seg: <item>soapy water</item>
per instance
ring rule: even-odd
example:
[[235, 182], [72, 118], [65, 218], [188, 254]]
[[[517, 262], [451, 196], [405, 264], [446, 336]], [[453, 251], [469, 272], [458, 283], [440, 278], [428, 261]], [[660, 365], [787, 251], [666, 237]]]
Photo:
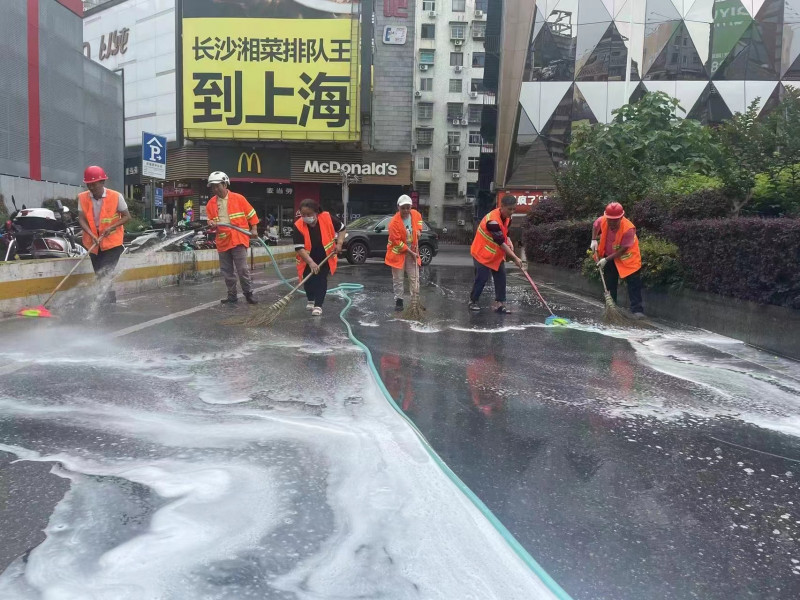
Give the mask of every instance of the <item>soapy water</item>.
[[384, 401], [358, 353], [336, 335], [325, 350], [316, 339], [281, 339], [263, 335], [246, 339], [232, 352], [210, 341], [203, 352], [174, 353], [172, 347], [142, 347], [141, 338], [119, 340], [82, 355], [42, 359], [9, 376], [0, 397], [0, 449], [21, 459], [54, 463], [53, 474], [70, 480], [70, 489], [48, 520], [45, 541], [0, 574], [0, 598], [108, 599], [175, 598], [553, 598], [495, 530], [430, 459], [411, 430]]

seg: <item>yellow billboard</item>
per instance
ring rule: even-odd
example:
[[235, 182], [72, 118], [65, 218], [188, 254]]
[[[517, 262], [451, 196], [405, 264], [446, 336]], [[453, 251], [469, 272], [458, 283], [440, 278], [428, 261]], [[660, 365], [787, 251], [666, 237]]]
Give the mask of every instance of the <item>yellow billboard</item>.
[[182, 23], [182, 83], [184, 136], [190, 139], [305, 140], [356, 141], [360, 139], [359, 87], [360, 80], [359, 23], [357, 15], [341, 18], [304, 19], [268, 18], [183, 18]]

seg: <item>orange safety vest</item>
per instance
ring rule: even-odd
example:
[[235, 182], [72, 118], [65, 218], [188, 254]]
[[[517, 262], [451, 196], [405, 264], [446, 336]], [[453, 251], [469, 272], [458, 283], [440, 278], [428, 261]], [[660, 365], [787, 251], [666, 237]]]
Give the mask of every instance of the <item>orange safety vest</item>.
[[[227, 207], [230, 224], [244, 229], [248, 229], [259, 222], [256, 212], [243, 195], [229, 191], [227, 198], [228, 203]], [[240, 245], [248, 249], [250, 237], [243, 233], [223, 226], [218, 228], [215, 240], [218, 251], [223, 252]], [[215, 195], [208, 203], [206, 207], [207, 218], [211, 222], [215, 222], [219, 215], [218, 199]]]
[[[641, 268], [641, 257], [639, 247], [638, 237], [634, 233], [634, 244], [623, 254], [614, 259], [615, 265], [621, 278], [624, 278], [637, 271]], [[621, 241], [626, 232], [631, 229], [636, 229], [631, 221], [623, 217], [615, 238], [613, 245], [613, 249], [615, 252], [621, 248]], [[601, 235], [598, 247], [598, 254], [601, 258], [605, 253], [608, 232], [609, 228], [607, 218], [602, 218], [600, 225]]]
[[[98, 237], [115, 222], [122, 218], [117, 210], [119, 199], [119, 193], [106, 188], [106, 195], [101, 205], [99, 229], [94, 220], [93, 202], [91, 196], [91, 192], [87, 190], [79, 194], [79, 204], [91, 231]], [[118, 227], [100, 242], [99, 249], [103, 251], [123, 245], [124, 237], [124, 227]], [[89, 234], [83, 231], [82, 244], [87, 250], [92, 248], [94, 243]], [[95, 248], [91, 252], [96, 255], [99, 248]]]
[[[406, 242], [408, 235], [401, 213], [397, 212], [390, 221], [388, 227], [389, 236], [387, 244], [387, 249], [385, 257], [385, 263], [391, 267], [396, 268], [403, 268], [405, 263], [405, 254], [408, 249]], [[419, 234], [422, 229], [423, 223], [421, 215], [418, 211], [412, 209], [410, 215], [412, 227], [412, 246], [418, 246], [419, 238]], [[417, 261], [420, 266], [421, 262], [418, 256]]]
[[[320, 212], [317, 218], [317, 226], [320, 227], [321, 238], [326, 254], [330, 254], [336, 243], [337, 232], [335, 232], [331, 217], [328, 212]], [[305, 250], [310, 253], [311, 247], [311, 240], [308, 226], [301, 217], [294, 224], [297, 229], [303, 234]], [[304, 271], [307, 265], [299, 253], [296, 256], [296, 264], [298, 276], [302, 281]], [[326, 262], [330, 267], [330, 273], [335, 274], [338, 258], [335, 254]]]
[[499, 269], [506, 257], [505, 252], [502, 247], [495, 242], [487, 227], [488, 221], [497, 221], [500, 225], [503, 234], [507, 238], [510, 219], [504, 221], [499, 209], [494, 209], [485, 216], [478, 226], [471, 248], [471, 254], [475, 260], [495, 271]]

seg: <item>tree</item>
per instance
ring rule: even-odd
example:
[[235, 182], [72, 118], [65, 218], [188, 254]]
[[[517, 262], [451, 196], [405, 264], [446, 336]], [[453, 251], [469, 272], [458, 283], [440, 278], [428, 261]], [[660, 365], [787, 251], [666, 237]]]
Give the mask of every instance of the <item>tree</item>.
[[708, 173], [713, 171], [717, 150], [709, 131], [698, 122], [677, 117], [677, 111], [682, 109], [677, 100], [662, 92], [647, 93], [637, 102], [625, 105], [616, 111], [612, 123], [576, 127], [568, 152], [568, 163], [556, 175], [556, 186], [570, 216], [583, 217], [594, 214], [611, 200], [630, 205], [639, 201], [668, 177], [689, 173]]

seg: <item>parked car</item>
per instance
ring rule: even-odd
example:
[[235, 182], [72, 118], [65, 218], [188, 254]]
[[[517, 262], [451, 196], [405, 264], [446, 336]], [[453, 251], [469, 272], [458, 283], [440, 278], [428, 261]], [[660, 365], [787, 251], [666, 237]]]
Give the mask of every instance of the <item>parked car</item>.
[[[388, 240], [388, 224], [393, 215], [367, 215], [355, 220], [348, 225], [342, 253], [350, 264], [363, 264], [368, 257], [385, 257]], [[423, 266], [430, 264], [434, 256], [438, 255], [438, 236], [428, 224], [423, 222], [423, 227], [420, 234], [419, 245], [421, 260]]]

